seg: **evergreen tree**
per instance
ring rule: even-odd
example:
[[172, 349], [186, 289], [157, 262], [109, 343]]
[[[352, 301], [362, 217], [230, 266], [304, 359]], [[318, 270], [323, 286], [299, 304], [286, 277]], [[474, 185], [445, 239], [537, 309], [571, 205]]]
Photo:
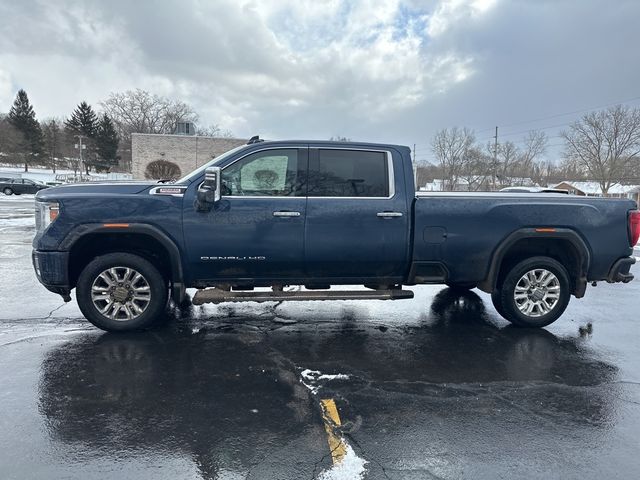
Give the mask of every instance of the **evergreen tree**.
[[98, 155], [95, 165], [101, 168], [107, 170], [112, 166], [118, 164], [118, 157], [117, 152], [119, 144], [119, 139], [112, 121], [105, 113], [101, 118], [97, 126], [95, 140], [96, 151]]
[[20, 151], [24, 158], [25, 171], [28, 171], [28, 165], [37, 156], [42, 153], [43, 141], [42, 131], [40, 125], [36, 119], [35, 112], [29, 101], [27, 94], [23, 89], [20, 89], [17, 94], [8, 116], [10, 122], [23, 136], [23, 140]]
[[98, 122], [97, 117], [91, 106], [86, 101], [82, 101], [76, 108], [69, 119], [65, 121], [66, 128], [79, 135], [83, 135], [91, 139], [95, 137]]
[[[71, 117], [65, 121], [65, 125], [67, 133], [74, 136], [81, 135], [84, 137], [81, 143], [87, 147], [82, 152], [83, 161], [87, 175], [91, 166], [97, 166], [97, 155], [95, 149], [95, 137], [98, 123], [96, 114], [93, 109], [86, 101], [82, 101], [72, 113]], [[76, 144], [80, 144], [79, 140]]]

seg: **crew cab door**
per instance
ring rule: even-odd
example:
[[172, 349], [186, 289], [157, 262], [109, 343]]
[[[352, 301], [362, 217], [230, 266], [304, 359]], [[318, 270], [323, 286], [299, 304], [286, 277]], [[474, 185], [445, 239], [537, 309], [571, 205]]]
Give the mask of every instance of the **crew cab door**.
[[254, 152], [240, 158], [223, 168], [221, 176], [222, 196], [210, 212], [197, 212], [193, 207], [193, 200], [185, 200], [184, 234], [192, 278], [199, 280], [252, 279], [283, 279], [302, 276], [304, 271], [304, 226], [306, 214], [306, 180], [308, 164], [308, 148], [270, 148]]
[[12, 188], [15, 194], [26, 194], [25, 181], [22, 179], [14, 179], [12, 182]]
[[307, 217], [305, 233], [306, 265], [308, 275], [315, 278], [337, 279], [376, 278], [401, 278], [406, 268], [409, 242], [409, 216], [401, 158], [396, 154], [395, 159], [392, 151], [320, 147], [310, 148]]

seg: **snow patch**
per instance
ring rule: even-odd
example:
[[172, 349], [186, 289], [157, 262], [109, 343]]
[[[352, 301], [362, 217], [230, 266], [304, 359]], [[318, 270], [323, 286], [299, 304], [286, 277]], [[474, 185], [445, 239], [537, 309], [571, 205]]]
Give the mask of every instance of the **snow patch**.
[[35, 222], [34, 215], [25, 215], [16, 215], [12, 217], [6, 218], [2, 218], [0, 215], [0, 227], [33, 227], [35, 230]]
[[317, 478], [321, 480], [351, 480], [364, 478], [366, 471], [365, 465], [369, 462], [357, 456], [353, 449], [343, 437], [342, 439], [346, 453], [341, 462], [334, 464], [329, 468], [321, 472]]
[[16, 203], [28, 203], [33, 204], [35, 209], [35, 195], [26, 194], [16, 195], [14, 194], [10, 195], [6, 195], [2, 194], [0, 197], [0, 201], [3, 203], [7, 202]]
[[306, 369], [301, 372], [301, 383], [306, 387], [315, 395], [323, 385], [317, 385], [317, 383], [323, 381], [323, 383], [334, 380], [347, 380], [350, 378], [349, 375], [343, 374], [322, 374], [320, 371], [308, 369]]

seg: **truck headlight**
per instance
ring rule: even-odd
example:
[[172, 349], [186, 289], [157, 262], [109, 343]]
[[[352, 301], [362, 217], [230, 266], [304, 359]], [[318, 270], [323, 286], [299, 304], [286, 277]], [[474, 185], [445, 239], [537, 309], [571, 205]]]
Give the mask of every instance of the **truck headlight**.
[[59, 213], [59, 206], [58, 202], [46, 202], [36, 201], [36, 227], [39, 232], [45, 229], [58, 217]]

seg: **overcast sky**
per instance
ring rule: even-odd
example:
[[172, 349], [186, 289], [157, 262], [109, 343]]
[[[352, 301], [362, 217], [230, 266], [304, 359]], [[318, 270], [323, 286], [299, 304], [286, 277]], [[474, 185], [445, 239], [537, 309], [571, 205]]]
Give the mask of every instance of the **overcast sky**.
[[480, 140], [490, 140], [495, 124], [500, 126], [501, 139], [519, 141], [528, 128], [548, 128], [551, 157], [557, 153], [558, 129], [578, 115], [553, 116], [625, 100], [631, 105], [640, 105], [640, 52], [638, 48], [640, 9], [639, 0], [539, 0], [519, 1], [493, 0], [385, 1], [291, 0], [69, 1], [0, 0], [0, 112], [8, 111], [18, 88], [27, 90], [39, 118], [68, 115], [79, 101], [86, 100], [95, 106], [111, 92], [139, 88], [187, 101], [199, 112], [202, 124], [217, 123], [239, 136], [259, 135], [269, 138], [328, 138], [335, 134], [361, 140], [417, 144], [418, 159], [430, 159], [429, 142], [437, 128], [456, 125], [474, 127]]

